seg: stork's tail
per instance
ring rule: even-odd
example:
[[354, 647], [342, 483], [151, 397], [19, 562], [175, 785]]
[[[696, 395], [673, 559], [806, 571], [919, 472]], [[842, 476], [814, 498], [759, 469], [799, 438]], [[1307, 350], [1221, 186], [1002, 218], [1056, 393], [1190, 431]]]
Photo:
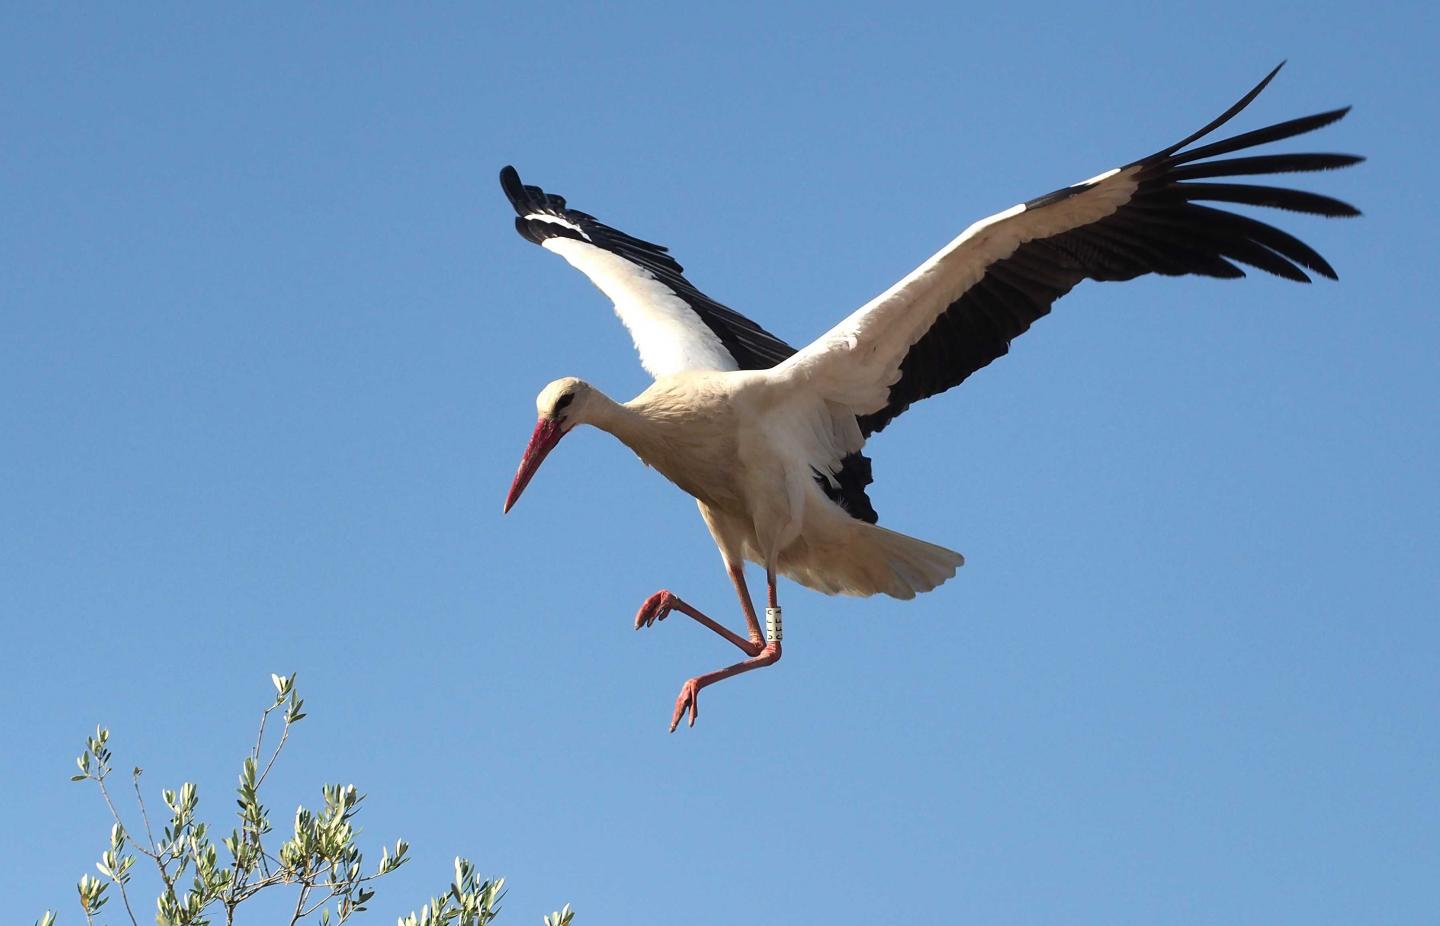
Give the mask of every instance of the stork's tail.
[[951, 578], [965, 558], [955, 551], [871, 524], [852, 520], [844, 542], [790, 551], [780, 559], [781, 572], [801, 584], [824, 593], [866, 596], [883, 593], [903, 600], [934, 588]]
[[913, 598], [917, 593], [929, 591], [951, 578], [964, 562], [964, 557], [959, 553], [937, 545], [874, 525], [864, 525], [867, 529], [862, 532], [872, 549], [879, 565], [886, 567], [881, 573], [884, 581], [865, 594], [880, 592], [902, 599]]

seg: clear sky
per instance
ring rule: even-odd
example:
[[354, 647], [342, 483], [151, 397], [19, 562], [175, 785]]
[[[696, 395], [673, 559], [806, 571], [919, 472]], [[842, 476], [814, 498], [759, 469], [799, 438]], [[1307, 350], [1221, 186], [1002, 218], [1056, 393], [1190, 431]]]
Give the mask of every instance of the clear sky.
[[[234, 776], [272, 672], [297, 672], [311, 709], [269, 801], [279, 820], [333, 779], [368, 791], [364, 846], [406, 836], [416, 859], [382, 890], [370, 922], [388, 923], [445, 883], [457, 852], [511, 879], [505, 922], [527, 924], [569, 900], [584, 924], [829, 922], [1401, 924], [1433, 918], [1440, 857], [1440, 502], [1435, 264], [1437, 15], [1426, 3], [1221, 3], [1201, 5], [963, 4], [464, 5], [205, 9], [192, 5], [11, 7], [0, 31], [0, 608], [4, 645], [0, 892], [7, 918], [26, 923], [50, 905], [78, 924], [72, 883], [95, 862], [107, 823], [92, 791], [66, 780], [86, 729], [107, 722], [120, 765], [143, 764], [152, 791], [193, 777], [210, 818], [228, 827]], [[1210, 120], [1283, 58], [1290, 63], [1235, 130], [1354, 103], [1350, 118], [1290, 148], [1367, 154], [1362, 167], [1300, 181], [1363, 208], [1363, 220], [1279, 219], [1336, 264], [1341, 282], [1154, 280], [1078, 288], [991, 369], [907, 415], [871, 444], [882, 523], [965, 552], [958, 578], [915, 601], [829, 599], [787, 583], [785, 661], [705, 692], [698, 727], [664, 733], [680, 682], [733, 660], [733, 649], [681, 619], [639, 634], [629, 624], [642, 599], [664, 586], [738, 625], [731, 590], [691, 501], [598, 431], [567, 440], [507, 518], [499, 510], [546, 381], [574, 373], [625, 399], [648, 382], [606, 300], [562, 261], [518, 238], [494, 175], [503, 164], [629, 232], [670, 245], [699, 287], [801, 344], [908, 271], [973, 220], [1164, 146]]]

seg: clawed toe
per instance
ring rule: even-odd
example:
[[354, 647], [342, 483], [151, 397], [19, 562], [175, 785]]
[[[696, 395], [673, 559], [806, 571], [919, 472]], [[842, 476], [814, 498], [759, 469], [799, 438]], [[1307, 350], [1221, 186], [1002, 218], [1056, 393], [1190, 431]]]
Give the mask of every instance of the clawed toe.
[[664, 620], [675, 605], [676, 599], [668, 590], [661, 590], [648, 597], [636, 614], [634, 625], [636, 630], [646, 627], [652, 626], [655, 622]]
[[693, 678], [684, 683], [677, 698], [675, 708], [669, 728], [669, 732], [673, 733], [677, 728], [681, 719], [688, 709], [689, 717], [688, 725], [694, 727], [698, 714], [698, 696], [699, 688], [698, 679]]

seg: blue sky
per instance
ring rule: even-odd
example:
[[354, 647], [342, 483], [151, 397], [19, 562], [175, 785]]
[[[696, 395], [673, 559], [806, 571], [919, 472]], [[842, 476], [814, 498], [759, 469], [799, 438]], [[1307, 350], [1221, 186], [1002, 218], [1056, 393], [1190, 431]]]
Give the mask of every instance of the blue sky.
[[[280, 820], [333, 779], [369, 792], [364, 845], [407, 837], [416, 859], [381, 890], [371, 922], [389, 922], [445, 883], [457, 852], [511, 879], [505, 922], [526, 923], [569, 900], [586, 926], [664, 922], [1413, 923], [1433, 914], [1440, 831], [1437, 311], [1432, 283], [1437, 15], [1419, 4], [1218, 3], [1181, 11], [1166, 5], [815, 6], [533, 5], [212, 10], [189, 5], [8, 11], [0, 37], [0, 314], [0, 611], [6, 651], [0, 897], [18, 921], [57, 904], [77, 924], [72, 883], [93, 864], [107, 827], [95, 795], [66, 777], [86, 730], [108, 723], [120, 764], [144, 764], [152, 791], [193, 778], [211, 819], [225, 825], [235, 773], [273, 672], [297, 672], [310, 709], [269, 800]], [[786, 657], [778, 667], [706, 691], [698, 728], [664, 734], [679, 683], [733, 658], [722, 642], [677, 620], [637, 635], [629, 621], [644, 597], [665, 586], [738, 625], [728, 581], [692, 503], [605, 435], [572, 436], [505, 519], [499, 509], [546, 381], [575, 373], [624, 398], [647, 382], [605, 300], [560, 260], [517, 238], [494, 175], [505, 164], [631, 233], [669, 244], [699, 287], [801, 344], [902, 275], [973, 220], [1173, 142], [1219, 113], [1283, 57], [1291, 62], [1235, 129], [1354, 103], [1352, 116], [1295, 147], [1367, 154], [1367, 164], [1303, 183], [1358, 204], [1363, 220], [1281, 219], [1336, 264], [1340, 283], [1166, 280], [1083, 287], [964, 389], [915, 409], [872, 444], [882, 523], [965, 552], [958, 579], [914, 601], [830, 599], [786, 584]]]

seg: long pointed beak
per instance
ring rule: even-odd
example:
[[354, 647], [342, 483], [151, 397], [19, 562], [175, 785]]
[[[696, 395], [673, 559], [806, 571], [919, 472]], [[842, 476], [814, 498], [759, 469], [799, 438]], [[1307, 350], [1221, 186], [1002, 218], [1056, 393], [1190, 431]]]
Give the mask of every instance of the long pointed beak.
[[508, 513], [538, 470], [542, 462], [564, 435], [556, 419], [542, 417], [538, 421], [524, 453], [505, 501], [502, 513]]

